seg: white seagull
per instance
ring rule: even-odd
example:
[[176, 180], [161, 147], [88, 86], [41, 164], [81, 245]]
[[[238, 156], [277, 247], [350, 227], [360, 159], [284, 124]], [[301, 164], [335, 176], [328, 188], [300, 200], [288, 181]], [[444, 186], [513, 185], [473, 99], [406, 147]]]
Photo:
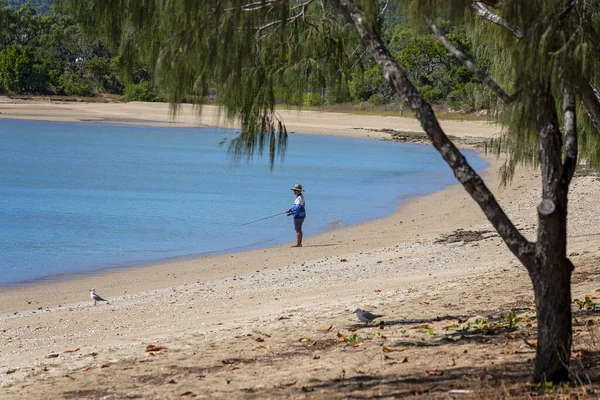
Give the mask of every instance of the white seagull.
[[383, 317], [385, 315], [382, 315], [374, 314], [368, 311], [362, 310], [358, 308], [353, 312], [355, 313], [358, 320], [362, 322], [365, 322], [365, 326], [366, 326], [371, 322], [377, 318]]
[[93, 287], [90, 291], [90, 296], [93, 301], [94, 299], [94, 304], [95, 306], [98, 301], [108, 301], [102, 298], [102, 297], [95, 293], [95, 289]]

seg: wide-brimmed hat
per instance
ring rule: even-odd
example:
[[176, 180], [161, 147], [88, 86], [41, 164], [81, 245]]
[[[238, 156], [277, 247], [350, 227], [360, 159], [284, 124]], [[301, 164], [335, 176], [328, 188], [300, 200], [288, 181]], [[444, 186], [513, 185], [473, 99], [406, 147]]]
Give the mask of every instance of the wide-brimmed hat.
[[294, 188], [290, 189], [293, 191], [296, 191], [297, 190], [302, 192], [303, 191], [302, 186], [301, 184], [295, 184]]

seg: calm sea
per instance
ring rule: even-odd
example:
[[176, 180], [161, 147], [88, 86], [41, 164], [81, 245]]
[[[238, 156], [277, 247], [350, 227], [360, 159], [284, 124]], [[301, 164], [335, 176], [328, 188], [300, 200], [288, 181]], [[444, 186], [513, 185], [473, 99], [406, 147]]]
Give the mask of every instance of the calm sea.
[[[0, 124], [0, 286], [67, 278], [75, 275], [102, 272], [111, 269], [146, 264], [166, 259], [247, 250], [293, 242], [295, 237], [291, 219], [282, 213], [293, 204], [294, 196], [290, 189], [296, 182], [304, 185], [308, 216], [304, 228], [306, 237], [329, 230], [389, 215], [403, 202], [413, 197], [433, 192], [456, 182], [449, 168], [431, 146], [315, 135], [290, 134], [286, 158], [270, 171], [267, 158], [256, 157], [251, 165], [234, 166], [219, 142], [235, 137], [236, 131], [211, 128], [163, 128], [108, 124], [60, 123], [2, 120]], [[475, 168], [482, 169], [486, 164], [473, 153], [466, 155]]]

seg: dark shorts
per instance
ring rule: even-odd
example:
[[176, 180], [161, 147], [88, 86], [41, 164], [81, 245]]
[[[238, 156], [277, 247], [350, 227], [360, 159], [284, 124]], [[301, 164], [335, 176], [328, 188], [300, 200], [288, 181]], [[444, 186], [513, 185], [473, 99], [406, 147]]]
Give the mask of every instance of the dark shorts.
[[294, 223], [294, 227], [296, 232], [301, 232], [302, 230], [302, 226], [305, 219], [306, 218], [295, 218], [293, 219]]

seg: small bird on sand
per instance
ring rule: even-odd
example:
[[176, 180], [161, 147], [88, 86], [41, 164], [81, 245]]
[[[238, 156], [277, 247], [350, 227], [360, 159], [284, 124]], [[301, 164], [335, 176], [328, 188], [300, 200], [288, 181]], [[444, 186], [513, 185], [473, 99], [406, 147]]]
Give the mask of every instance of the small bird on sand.
[[96, 295], [95, 290], [93, 287], [90, 291], [90, 296], [93, 301], [94, 299], [94, 304], [95, 306], [98, 301], [108, 301], [106, 300], [97, 294]]
[[382, 315], [374, 314], [368, 311], [362, 310], [358, 308], [353, 312], [355, 313], [358, 320], [362, 322], [365, 322], [365, 326], [366, 326], [371, 322], [377, 318], [383, 317], [385, 315]]

